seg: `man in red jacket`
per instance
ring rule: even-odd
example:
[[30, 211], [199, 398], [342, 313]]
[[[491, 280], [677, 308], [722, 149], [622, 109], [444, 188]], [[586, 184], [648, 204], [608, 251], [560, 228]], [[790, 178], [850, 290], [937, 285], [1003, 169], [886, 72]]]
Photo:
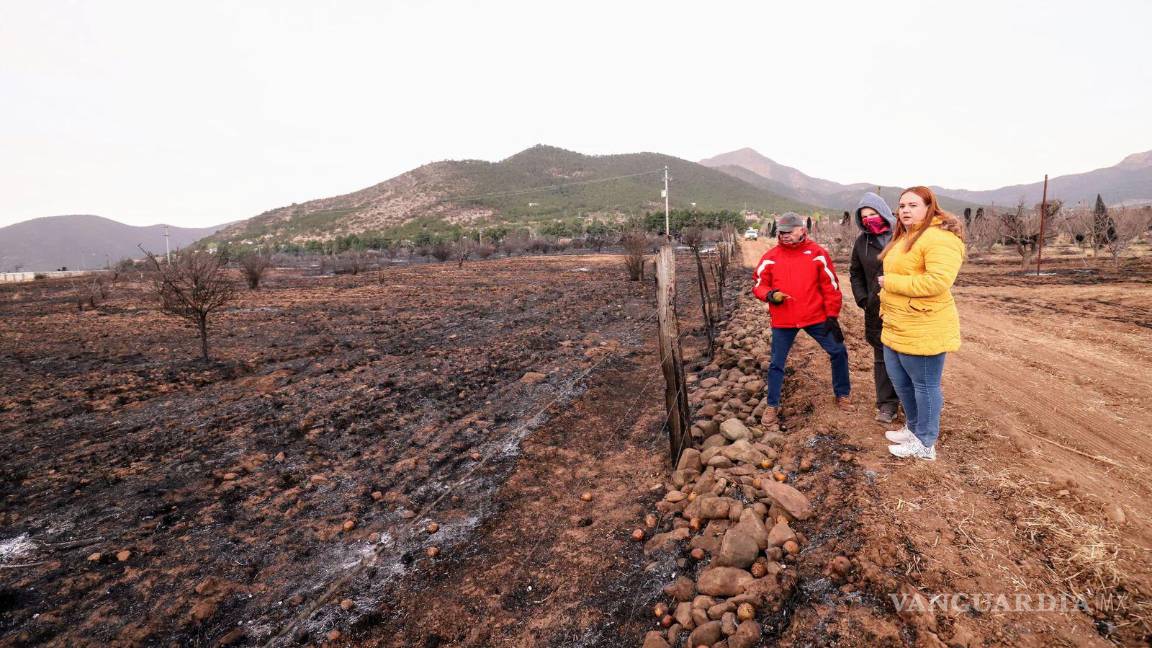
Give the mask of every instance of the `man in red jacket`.
[[830, 355], [833, 389], [837, 405], [844, 410], [851, 410], [848, 354], [838, 320], [842, 302], [842, 295], [831, 257], [826, 250], [808, 238], [804, 218], [793, 212], [787, 212], [776, 221], [778, 245], [768, 250], [761, 258], [755, 271], [754, 296], [768, 303], [772, 327], [770, 368], [767, 377], [766, 407], [761, 420], [764, 425], [776, 423], [787, 356], [800, 330], [805, 330]]

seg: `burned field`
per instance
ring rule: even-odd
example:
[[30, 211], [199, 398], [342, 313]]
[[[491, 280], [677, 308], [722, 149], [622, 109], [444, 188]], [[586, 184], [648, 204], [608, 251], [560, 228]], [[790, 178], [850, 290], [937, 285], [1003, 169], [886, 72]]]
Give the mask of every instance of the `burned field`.
[[[594, 372], [628, 367], [653, 336], [650, 285], [626, 281], [614, 256], [517, 259], [456, 265], [424, 265], [353, 277], [275, 276], [266, 289], [246, 293], [212, 322], [212, 364], [196, 363], [194, 332], [155, 310], [143, 282], [123, 282], [100, 310], [77, 312], [66, 283], [43, 282], [5, 287], [0, 306], [5, 327], [0, 345], [0, 422], [5, 458], [1, 475], [3, 541], [24, 537], [1, 573], [4, 642], [63, 645], [87, 642], [132, 645], [318, 640], [380, 614], [380, 595], [436, 546], [446, 558], [501, 506], [492, 496], [516, 465], [522, 439], [579, 395]], [[321, 603], [323, 594], [371, 555], [373, 565]], [[424, 529], [433, 520], [440, 526], [434, 535]], [[578, 419], [567, 433], [582, 435]]]

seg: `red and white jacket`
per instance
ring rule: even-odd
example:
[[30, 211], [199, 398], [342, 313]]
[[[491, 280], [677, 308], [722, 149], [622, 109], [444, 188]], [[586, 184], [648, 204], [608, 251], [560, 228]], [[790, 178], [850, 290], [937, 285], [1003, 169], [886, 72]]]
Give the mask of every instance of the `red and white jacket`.
[[827, 251], [809, 238], [802, 243], [793, 247], [778, 245], [768, 250], [759, 261], [754, 274], [755, 282], [753, 292], [758, 300], [767, 301], [770, 293], [776, 289], [792, 297], [779, 304], [769, 303], [772, 328], [800, 328], [822, 322], [831, 317], [838, 317], [841, 309], [842, 295], [833, 262]]

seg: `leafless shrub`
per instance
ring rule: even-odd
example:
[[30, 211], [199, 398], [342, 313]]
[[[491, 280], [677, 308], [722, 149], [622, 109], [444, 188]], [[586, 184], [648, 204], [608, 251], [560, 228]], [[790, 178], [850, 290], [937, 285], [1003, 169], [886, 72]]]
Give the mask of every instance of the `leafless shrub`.
[[691, 226], [680, 229], [680, 239], [682, 244], [694, 251], [698, 250], [701, 246], [703, 242], [703, 229], [696, 227]]
[[645, 260], [645, 255], [649, 251], [650, 245], [648, 238], [642, 230], [630, 230], [621, 236], [621, 242], [625, 252], [624, 265], [631, 281], [639, 281], [643, 280]]
[[527, 250], [532, 253], [537, 254], [547, 254], [553, 251], [556, 247], [554, 242], [546, 238], [537, 237], [529, 240], [527, 244]]
[[208, 317], [235, 297], [235, 284], [226, 272], [228, 260], [225, 254], [214, 254], [201, 249], [180, 252], [172, 255], [171, 263], [164, 262], [151, 253], [141, 248], [145, 253], [155, 273], [153, 289], [159, 300], [161, 309], [165, 312], [191, 322], [196, 328], [200, 337], [202, 358], [206, 363], [209, 359], [208, 334]]
[[966, 226], [966, 239], [969, 255], [974, 257], [984, 253], [989, 253], [1001, 237], [1001, 222], [993, 208], [985, 208], [981, 207], [976, 210], [975, 214]]
[[118, 269], [95, 273], [83, 278], [78, 282], [73, 282], [72, 289], [78, 310], [83, 311], [86, 306], [94, 309], [109, 298], [113, 288], [121, 274]]
[[464, 263], [474, 254], [476, 246], [475, 242], [470, 239], [463, 238], [452, 245], [452, 258], [458, 261], [458, 268], [463, 266]]
[[820, 244], [827, 249], [837, 263], [845, 262], [854, 241], [859, 232], [853, 223], [839, 218], [830, 218], [816, 222], [813, 238]]
[[1112, 258], [1115, 269], [1119, 268], [1122, 255], [1139, 239], [1148, 235], [1149, 228], [1152, 223], [1152, 209], [1144, 208], [1121, 208], [1110, 214], [1114, 235], [1103, 239], [1101, 246]]
[[260, 284], [267, 272], [272, 266], [272, 258], [269, 253], [262, 251], [250, 251], [239, 257], [238, 264], [250, 290], [257, 290]]
[[590, 233], [585, 236], [584, 242], [587, 247], [598, 253], [602, 251], [605, 246], [609, 243], [609, 238], [607, 234], [603, 233]]
[[362, 251], [349, 251], [336, 255], [333, 260], [333, 270], [334, 274], [341, 275], [345, 274], [355, 276], [365, 271], [370, 267], [372, 259], [368, 254]]
[[451, 243], [443, 240], [438, 240], [433, 243], [429, 249], [431, 256], [440, 262], [444, 262], [451, 258], [453, 251], [453, 247]]
[[510, 257], [523, 252], [527, 245], [527, 239], [520, 236], [508, 236], [503, 239], [500, 244], [506, 255]]
[[481, 259], [486, 259], [492, 256], [496, 251], [495, 247], [489, 244], [478, 244], [474, 251], [476, 256]]

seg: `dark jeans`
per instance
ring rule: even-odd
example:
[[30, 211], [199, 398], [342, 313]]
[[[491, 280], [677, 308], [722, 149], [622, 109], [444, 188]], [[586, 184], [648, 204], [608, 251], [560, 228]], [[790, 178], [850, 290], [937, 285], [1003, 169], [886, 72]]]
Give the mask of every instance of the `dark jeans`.
[[[830, 355], [833, 390], [836, 397], [848, 396], [851, 391], [847, 348], [843, 342], [837, 342], [827, 330], [823, 322], [802, 328]], [[767, 376], [767, 394], [766, 401], [769, 406], [778, 407], [780, 403], [781, 393], [787, 357], [800, 330], [796, 328], [772, 328], [771, 349], [771, 361]]]
[[899, 405], [899, 398], [886, 369], [883, 346], [873, 346], [874, 356], [874, 366], [873, 370], [876, 393], [876, 407], [881, 411], [897, 414]]
[[884, 351], [887, 369], [904, 408], [908, 428], [924, 445], [930, 447], [934, 445], [939, 435], [943, 398], [941, 383], [946, 353], [929, 356], [918, 356], [899, 353], [885, 346]]

